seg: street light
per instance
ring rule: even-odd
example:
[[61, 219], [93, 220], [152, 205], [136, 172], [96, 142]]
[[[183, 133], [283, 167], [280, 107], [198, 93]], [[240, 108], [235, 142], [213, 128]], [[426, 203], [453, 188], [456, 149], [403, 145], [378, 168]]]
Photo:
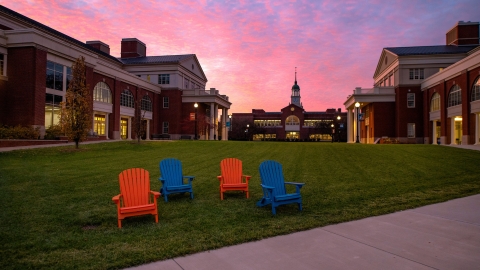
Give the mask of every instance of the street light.
[[340, 128], [339, 121], [341, 120], [341, 116], [339, 114], [337, 117], [337, 142], [340, 142], [340, 131], [341, 133]]
[[359, 111], [360, 103], [358, 102], [355, 103], [356, 111], [356, 124], [357, 128], [356, 143], [360, 143], [359, 138]]
[[229, 131], [232, 131], [232, 115], [227, 116], [229, 117]]
[[332, 134], [331, 135], [332, 139], [331, 141], [333, 144], [334, 138], [335, 129], [334, 128], [335, 126], [332, 122], [331, 126], [332, 130]]
[[245, 131], [245, 138], [247, 141], [247, 136], [249, 125], [248, 123], [247, 126], [247, 127]]
[[194, 140], [197, 140], [197, 112], [198, 104], [196, 103], [194, 104], [195, 112], [195, 136]]

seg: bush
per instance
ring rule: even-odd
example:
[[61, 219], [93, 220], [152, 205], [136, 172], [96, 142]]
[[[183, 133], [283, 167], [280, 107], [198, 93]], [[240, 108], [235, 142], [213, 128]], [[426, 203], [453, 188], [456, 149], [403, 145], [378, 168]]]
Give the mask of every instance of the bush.
[[18, 125], [19, 126], [12, 127], [8, 127], [6, 126], [0, 127], [0, 139], [38, 139], [40, 135], [40, 131], [38, 127], [37, 128], [31, 127], [33, 126], [25, 127]]
[[46, 129], [46, 133], [45, 134], [44, 139], [49, 140], [53, 140], [57, 139], [62, 135], [63, 135], [60, 125], [53, 125]]

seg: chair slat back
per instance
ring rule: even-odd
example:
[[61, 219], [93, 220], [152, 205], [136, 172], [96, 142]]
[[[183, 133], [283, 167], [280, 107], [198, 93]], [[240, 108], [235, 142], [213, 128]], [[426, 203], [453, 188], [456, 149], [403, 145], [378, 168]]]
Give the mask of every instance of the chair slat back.
[[123, 197], [123, 201], [124, 207], [130, 207], [134, 206], [145, 205], [149, 203], [150, 180], [148, 171], [144, 169], [140, 168], [132, 168], [123, 171], [119, 175], [119, 179], [120, 191]]
[[286, 192], [283, 173], [282, 166], [279, 162], [268, 160], [261, 163], [259, 169], [262, 184], [274, 187], [273, 194], [275, 196], [281, 195], [285, 195]]
[[168, 159], [163, 159], [160, 163], [160, 170], [162, 178], [164, 178], [167, 186], [175, 186], [182, 185], [183, 183], [183, 177], [182, 166], [181, 162], [177, 159], [171, 158], [166, 158]]
[[221, 169], [221, 173], [223, 177], [224, 181], [224, 184], [237, 184], [242, 182], [242, 161], [238, 159], [234, 158], [226, 158], [221, 161], [220, 165]]

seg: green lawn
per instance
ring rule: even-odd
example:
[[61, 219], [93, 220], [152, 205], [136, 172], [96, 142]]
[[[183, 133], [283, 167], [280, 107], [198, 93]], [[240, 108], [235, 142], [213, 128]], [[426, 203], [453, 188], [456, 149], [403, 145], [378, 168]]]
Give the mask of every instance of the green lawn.
[[[72, 146], [17, 151], [0, 153], [0, 269], [48, 268], [59, 269], [107, 269], [127, 267], [279, 235], [361, 218], [388, 213], [480, 193], [480, 152], [436, 145], [373, 145], [355, 144], [211, 141], [177, 141], [173, 142], [143, 142], [139, 145], [129, 142], [122, 142], [81, 145], [80, 151], [74, 151]], [[160, 190], [158, 162], [166, 157], [175, 157], [182, 161], [185, 175], [196, 175], [193, 185], [195, 200], [190, 200], [188, 195], [172, 195], [167, 203], [159, 199], [159, 224], [154, 223], [153, 216], [126, 218], [121, 229], [117, 228], [116, 208], [110, 199], [119, 193], [118, 174], [126, 168], [141, 167], [150, 171], [152, 190]], [[268, 158], [282, 162], [286, 181], [307, 183], [302, 189], [304, 211], [300, 212], [295, 204], [278, 207], [276, 216], [272, 216], [270, 207], [259, 208], [254, 204], [262, 197], [258, 168], [260, 163]], [[224, 201], [220, 201], [218, 184], [219, 162], [225, 157], [236, 157], [243, 161], [244, 173], [252, 176], [250, 183], [251, 198], [246, 200], [242, 193], [226, 193]]]

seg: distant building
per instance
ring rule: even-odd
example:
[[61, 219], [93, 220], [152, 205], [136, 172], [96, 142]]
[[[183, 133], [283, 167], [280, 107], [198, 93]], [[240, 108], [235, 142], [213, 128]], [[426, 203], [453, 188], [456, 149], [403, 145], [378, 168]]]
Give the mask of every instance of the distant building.
[[324, 112], [309, 112], [305, 111], [301, 102], [300, 89], [295, 75], [295, 82], [291, 89], [291, 98], [290, 103], [278, 112], [266, 112], [262, 109], [253, 109], [251, 113], [233, 113], [231, 117], [231, 129], [229, 137], [236, 140], [264, 140], [297, 141], [347, 141], [346, 132], [347, 128], [346, 123], [346, 118], [347, 114], [339, 109], [328, 109]]
[[[134, 139], [136, 135], [132, 131], [132, 121], [136, 105], [141, 106], [143, 125], [146, 131], [145, 139], [149, 139], [154, 135], [163, 134], [172, 139], [179, 139], [183, 136], [193, 138], [196, 134], [201, 139], [212, 140], [217, 138], [228, 139], [225, 126], [221, 127], [219, 135], [217, 127], [218, 109], [222, 115], [227, 115], [231, 104], [227, 96], [221, 94], [215, 88], [205, 89], [207, 78], [195, 54], [179, 55], [147, 56], [146, 44], [135, 38], [125, 38], [121, 40], [121, 58], [110, 55], [109, 45], [97, 40], [84, 43], [0, 5], [0, 125], [14, 126], [18, 125], [39, 127], [43, 135], [46, 129], [58, 122], [60, 104], [64, 99], [70, 78], [72, 63], [80, 56], [85, 57], [87, 82], [91, 94], [92, 124], [91, 133], [97, 135], [101, 139]], [[226, 123], [225, 118], [220, 123]]]
[[[358, 133], [359, 142], [366, 143], [377, 143], [383, 138], [404, 143], [457, 144], [480, 144], [480, 43], [479, 34], [480, 28], [478, 22], [464, 22], [460, 21], [446, 33], [446, 45], [409, 47], [392, 47], [383, 49], [374, 74], [374, 87], [368, 89], [357, 87], [347, 99], [344, 104], [348, 114], [348, 142], [356, 142]], [[359, 106], [357, 110], [355, 106], [357, 102]], [[361, 121], [356, 120], [362, 115]]]

